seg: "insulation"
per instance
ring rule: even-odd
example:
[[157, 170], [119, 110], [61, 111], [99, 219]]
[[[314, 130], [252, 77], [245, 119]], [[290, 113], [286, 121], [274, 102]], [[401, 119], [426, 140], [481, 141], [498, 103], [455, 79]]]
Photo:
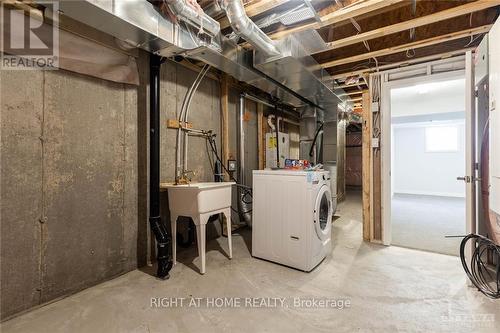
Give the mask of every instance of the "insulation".
[[[139, 85], [139, 78], [136, 60], [135, 58], [125, 53], [103, 45], [67, 31], [59, 29], [59, 61], [58, 68], [115, 82]], [[43, 36], [49, 36], [52, 32], [53, 26], [43, 23], [37, 33]], [[23, 29], [11, 29], [10, 39], [15, 40], [23, 40], [24, 33]], [[0, 42], [2, 46], [10, 40], [2, 40], [5, 34], [0, 34]], [[10, 15], [24, 15], [17, 11], [13, 11]]]

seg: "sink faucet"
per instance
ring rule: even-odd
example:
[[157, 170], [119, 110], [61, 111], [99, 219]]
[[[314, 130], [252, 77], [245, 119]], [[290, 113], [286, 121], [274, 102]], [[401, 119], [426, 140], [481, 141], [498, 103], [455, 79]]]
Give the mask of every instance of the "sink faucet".
[[191, 173], [193, 177], [194, 176], [196, 175], [196, 172], [192, 170], [184, 170], [186, 171], [182, 171], [180, 178], [176, 180], [176, 184], [188, 184], [192, 179], [193, 178], [187, 176]]

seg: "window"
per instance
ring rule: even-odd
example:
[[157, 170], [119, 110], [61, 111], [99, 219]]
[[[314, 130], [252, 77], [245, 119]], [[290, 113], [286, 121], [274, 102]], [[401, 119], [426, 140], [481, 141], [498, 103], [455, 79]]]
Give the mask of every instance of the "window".
[[430, 126], [425, 128], [426, 152], [454, 152], [458, 151], [458, 126]]

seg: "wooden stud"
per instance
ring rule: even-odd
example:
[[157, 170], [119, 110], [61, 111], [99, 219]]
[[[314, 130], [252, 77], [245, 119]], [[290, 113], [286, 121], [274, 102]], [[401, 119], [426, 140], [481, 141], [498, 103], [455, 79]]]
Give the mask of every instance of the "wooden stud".
[[500, 0], [496, 0], [494, 1], [475, 1], [459, 6], [437, 12], [410, 20], [372, 30], [327, 43], [327, 49], [320, 51], [332, 50], [358, 43], [372, 39], [385, 36], [399, 32], [445, 20], [479, 11], [485, 9], [500, 5]]
[[406, 51], [419, 48], [430, 46], [437, 44], [462, 38], [484, 33], [488, 32], [492, 25], [485, 25], [482, 26], [452, 33], [423, 40], [387, 48], [353, 56], [341, 59], [331, 61], [321, 64], [322, 68], [326, 68], [343, 65], [349, 63], [360, 61]]
[[[380, 242], [382, 239], [382, 210], [381, 205], [382, 201], [381, 190], [381, 153], [379, 148], [371, 148], [371, 139], [370, 137], [371, 163], [370, 176], [371, 180], [370, 187], [370, 197], [371, 203], [370, 208], [371, 222], [370, 229], [371, 241], [376, 241]], [[381, 135], [391, 135], [386, 133], [380, 133], [381, 124], [380, 119], [380, 108], [377, 116], [375, 116], [372, 111], [371, 129], [373, 138], [376, 129], [379, 134], [378, 138], [381, 139]], [[372, 83], [372, 78], [370, 78], [370, 86]]]
[[372, 239], [371, 230], [371, 226], [372, 222], [371, 218], [370, 191], [370, 185], [371, 179], [370, 175], [371, 165], [371, 140], [372, 134], [371, 130], [372, 121], [371, 102], [370, 93], [366, 90], [363, 94], [362, 115], [363, 122], [362, 123], [362, 196], [363, 218], [363, 239], [368, 241]]

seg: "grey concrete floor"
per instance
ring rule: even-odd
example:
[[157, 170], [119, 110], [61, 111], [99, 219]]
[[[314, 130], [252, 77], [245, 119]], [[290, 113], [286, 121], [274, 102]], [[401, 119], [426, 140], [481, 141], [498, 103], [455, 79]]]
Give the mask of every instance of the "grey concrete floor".
[[394, 194], [391, 204], [392, 238], [391, 244], [417, 249], [458, 256], [459, 254], [459, 249], [462, 238], [444, 238], [448, 235], [462, 235], [466, 234], [465, 208], [465, 198], [460, 198], [433, 196], [400, 194]]
[[[45, 306], [3, 323], [1, 328], [3, 333], [18, 332], [260, 332], [469, 332], [498, 332], [500, 328], [500, 303], [486, 298], [474, 289], [468, 286], [458, 258], [450, 256], [396, 247], [387, 247], [363, 242], [361, 238], [361, 207], [359, 194], [347, 196], [347, 201], [341, 204], [337, 213], [341, 217], [335, 220], [333, 232], [334, 245], [332, 255], [311, 273], [305, 273], [251, 257], [249, 250], [250, 232], [245, 230], [233, 238], [233, 260], [228, 260], [226, 256], [227, 243], [225, 237], [208, 243], [207, 272], [203, 277], [195, 270], [198, 262], [194, 248], [180, 253], [179, 262], [172, 271], [170, 280], [160, 282], [152, 276], [150, 270], [137, 270], [64, 299]], [[286, 297], [284, 306], [258, 308], [245, 306], [235, 307], [206, 307], [206, 300], [214, 297], [264, 298], [271, 297]], [[350, 306], [342, 309], [300, 306], [294, 306], [293, 298], [308, 299], [350, 300]], [[178, 297], [187, 299], [183, 305], [160, 307], [150, 307], [153, 297]], [[191, 297], [201, 297], [200, 307], [188, 305]]]

